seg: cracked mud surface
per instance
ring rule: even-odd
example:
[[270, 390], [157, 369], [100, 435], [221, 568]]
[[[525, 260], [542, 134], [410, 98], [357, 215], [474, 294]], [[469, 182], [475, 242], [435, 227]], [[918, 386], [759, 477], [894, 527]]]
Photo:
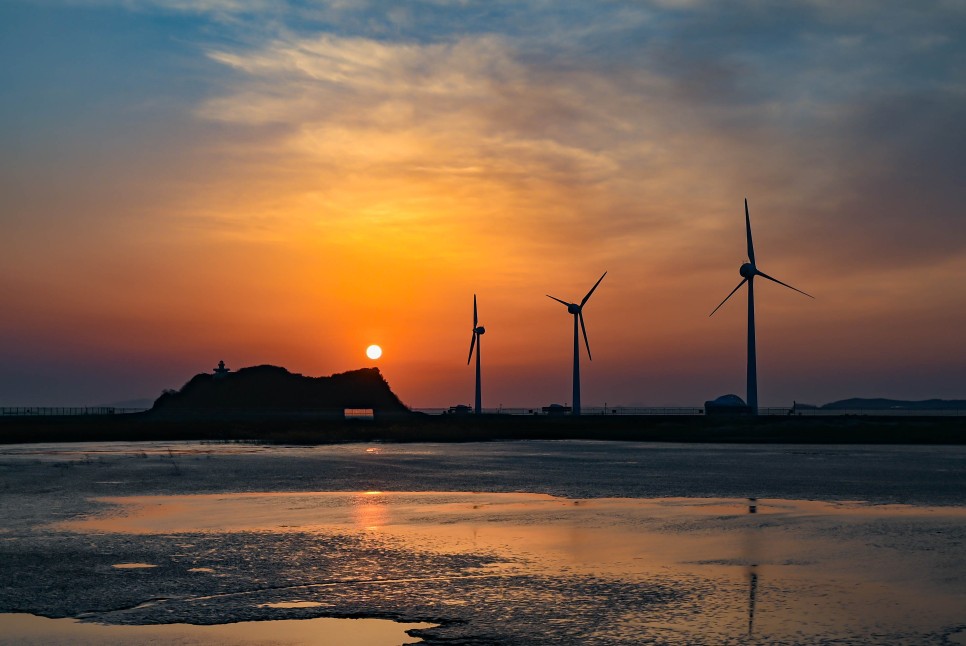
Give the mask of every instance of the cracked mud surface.
[[[0, 454], [0, 610], [118, 625], [197, 624], [331, 617], [373, 617], [437, 625], [411, 631], [409, 640], [433, 644], [956, 643], [965, 629], [959, 608], [966, 607], [966, 568], [963, 555], [966, 451], [959, 448], [688, 447], [580, 442], [524, 442], [453, 446], [431, 445], [297, 448], [186, 444], [6, 447]], [[756, 515], [748, 514], [746, 496], [758, 497]], [[862, 499], [876, 505], [815, 502]], [[540, 494], [480, 495], [469, 491]]]

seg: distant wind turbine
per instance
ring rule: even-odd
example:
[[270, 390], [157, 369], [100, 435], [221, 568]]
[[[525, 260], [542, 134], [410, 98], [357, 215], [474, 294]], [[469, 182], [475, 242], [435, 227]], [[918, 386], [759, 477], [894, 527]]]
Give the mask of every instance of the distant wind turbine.
[[740, 288], [747, 282], [748, 286], [747, 378], [747, 401], [751, 414], [758, 415], [758, 407], [755, 326], [755, 320], [753, 279], [757, 275], [814, 299], [814, 297], [809, 294], [772, 277], [759, 270], [756, 265], [747, 199], [745, 199], [747, 251], [749, 261], [741, 265], [739, 270], [742, 280], [722, 302], [711, 312], [710, 317]]
[[607, 273], [606, 270], [579, 304], [570, 303], [549, 295], [548, 297], [568, 307], [568, 312], [574, 316], [574, 348], [573, 371], [573, 386], [572, 415], [581, 415], [580, 389], [578, 320], [584, 337], [589, 359], [592, 360], [590, 348], [582, 313], [582, 309]]
[[476, 295], [474, 293], [473, 320], [472, 338], [467, 365], [469, 365], [474, 353], [474, 347], [476, 351], [476, 374], [475, 397], [475, 414], [479, 415], [482, 411], [481, 400], [481, 362], [480, 358], [481, 340], [479, 337], [485, 333], [485, 327], [478, 325], [478, 316]]

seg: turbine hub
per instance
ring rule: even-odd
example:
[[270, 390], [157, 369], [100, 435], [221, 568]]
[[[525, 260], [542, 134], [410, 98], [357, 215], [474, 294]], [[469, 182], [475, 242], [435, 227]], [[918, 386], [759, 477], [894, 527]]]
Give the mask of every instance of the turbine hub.
[[751, 263], [744, 263], [739, 269], [739, 274], [744, 278], [749, 280], [755, 276], [757, 272], [755, 265]]
[[571, 314], [579, 314], [581, 310], [581, 308], [579, 305], [571, 303], [572, 304], [568, 304], [568, 312]]
[[481, 335], [485, 333], [485, 329], [483, 326], [479, 326], [474, 329], [474, 333], [478, 335]]

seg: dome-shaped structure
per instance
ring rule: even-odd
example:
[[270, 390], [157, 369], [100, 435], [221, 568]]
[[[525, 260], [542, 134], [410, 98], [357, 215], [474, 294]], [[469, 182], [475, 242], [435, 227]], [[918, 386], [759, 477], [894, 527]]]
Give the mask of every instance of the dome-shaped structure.
[[709, 415], [718, 414], [748, 414], [751, 410], [744, 400], [735, 394], [728, 394], [709, 401], [705, 401], [705, 413]]

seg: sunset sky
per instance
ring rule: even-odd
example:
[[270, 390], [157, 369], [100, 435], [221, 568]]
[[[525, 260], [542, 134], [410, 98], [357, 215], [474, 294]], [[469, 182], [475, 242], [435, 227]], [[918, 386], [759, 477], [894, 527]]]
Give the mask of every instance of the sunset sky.
[[[563, 1], [433, 0], [412, 2], [227, 0], [3, 0], [0, 12], [0, 405], [93, 405], [155, 396], [224, 361], [232, 368], [269, 363], [314, 377], [376, 364], [405, 403], [421, 408], [473, 402], [473, 367], [467, 366], [474, 292], [479, 298], [486, 408], [569, 402], [573, 320], [551, 296], [578, 301], [605, 270], [609, 272], [584, 311], [594, 362], [582, 361], [583, 405], [694, 405], [729, 392], [745, 397], [745, 292], [709, 318], [710, 311], [738, 284], [745, 255], [743, 198], [748, 198], [760, 269], [817, 297], [813, 300], [769, 282], [756, 281], [760, 403], [767, 407], [852, 397], [966, 398], [966, 3], [959, 1]], [[373, 342], [384, 347], [378, 362], [364, 355]]]

